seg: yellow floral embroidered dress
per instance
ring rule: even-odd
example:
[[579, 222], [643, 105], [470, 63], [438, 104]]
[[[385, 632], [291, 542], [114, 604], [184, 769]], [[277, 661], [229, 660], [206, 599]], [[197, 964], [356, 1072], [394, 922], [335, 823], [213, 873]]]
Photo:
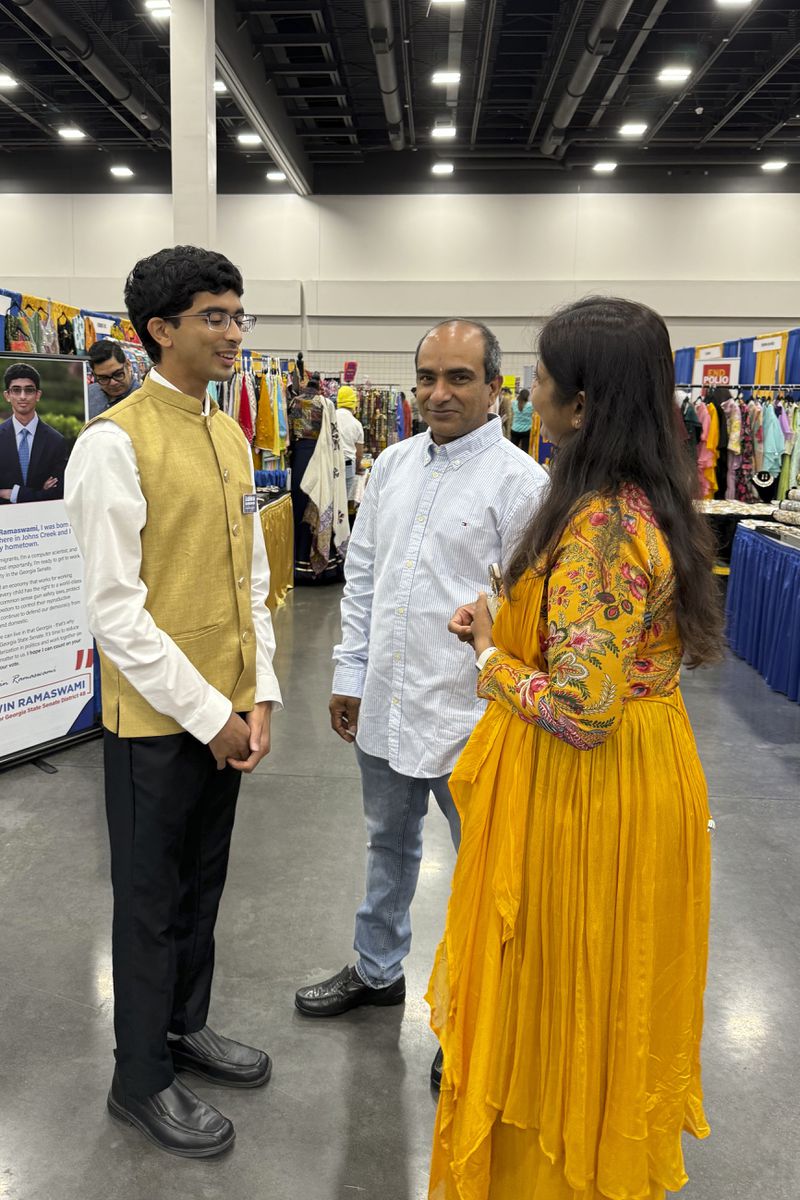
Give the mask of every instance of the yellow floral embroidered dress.
[[431, 1200], [659, 1200], [686, 1184], [680, 1133], [709, 1134], [703, 1110], [699, 1055], [707, 955], [710, 872], [707, 788], [678, 686], [681, 651], [675, 619], [675, 578], [667, 545], [642, 491], [626, 486], [615, 499], [592, 496], [569, 523], [549, 577], [524, 575], [494, 625], [495, 652], [479, 677], [479, 693], [491, 701], [456, 767], [450, 783], [464, 826], [444, 935], [427, 994], [446, 1064], [435, 1130], [430, 1189]]

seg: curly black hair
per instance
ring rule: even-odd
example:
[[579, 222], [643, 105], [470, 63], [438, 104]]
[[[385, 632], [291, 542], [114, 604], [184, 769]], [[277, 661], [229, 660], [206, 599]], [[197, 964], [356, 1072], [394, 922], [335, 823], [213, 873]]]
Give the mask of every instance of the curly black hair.
[[182, 245], [164, 249], [137, 262], [127, 278], [125, 289], [125, 302], [129, 317], [151, 359], [156, 363], [160, 361], [161, 349], [148, 332], [147, 325], [152, 318], [180, 313], [189, 308], [195, 295], [202, 292], [217, 294], [232, 290], [240, 297], [243, 292], [243, 280], [240, 270], [221, 253], [187, 245]]

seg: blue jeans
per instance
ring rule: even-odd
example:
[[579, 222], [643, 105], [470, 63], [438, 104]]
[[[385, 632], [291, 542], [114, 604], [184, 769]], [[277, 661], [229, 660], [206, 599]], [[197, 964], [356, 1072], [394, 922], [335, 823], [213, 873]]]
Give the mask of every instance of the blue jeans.
[[396, 773], [385, 760], [365, 754], [356, 745], [356, 754], [362, 777], [363, 801], [368, 840], [367, 849], [366, 896], [356, 915], [354, 947], [358, 955], [356, 968], [363, 982], [376, 987], [388, 986], [403, 975], [402, 963], [410, 948], [411, 940], [410, 906], [416, 889], [422, 856], [423, 826], [431, 791], [448, 821], [453, 842], [457, 850], [460, 839], [460, 820], [448, 786], [448, 775], [432, 779], [416, 779]]

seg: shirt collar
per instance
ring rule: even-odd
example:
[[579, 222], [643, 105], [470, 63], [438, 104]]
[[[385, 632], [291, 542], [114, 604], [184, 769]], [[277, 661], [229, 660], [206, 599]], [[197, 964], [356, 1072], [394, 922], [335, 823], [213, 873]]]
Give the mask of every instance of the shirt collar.
[[458, 469], [467, 461], [503, 439], [502, 421], [490, 418], [483, 426], [460, 438], [438, 447], [433, 440], [429, 429], [424, 436], [423, 445], [423, 464], [428, 465], [434, 462], [445, 462], [454, 469]]
[[34, 415], [30, 423], [26, 426], [22, 425], [15, 416], [12, 416], [13, 425], [18, 442], [19, 440], [19, 434], [23, 429], [27, 430], [31, 437], [31, 441], [35, 434], [39, 421], [38, 415]]
[[[149, 378], [155, 383], [169, 390], [180, 393], [180, 389], [173, 384], [158, 372], [156, 368], [152, 367], [149, 373]], [[211, 400], [207, 390], [204, 396], [202, 410], [203, 415], [207, 417], [210, 411]]]

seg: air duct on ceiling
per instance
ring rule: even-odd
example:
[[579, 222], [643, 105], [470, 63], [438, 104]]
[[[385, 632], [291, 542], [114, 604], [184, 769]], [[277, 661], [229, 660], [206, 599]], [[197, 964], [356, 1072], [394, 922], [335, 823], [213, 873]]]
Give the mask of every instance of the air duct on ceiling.
[[375, 59], [378, 80], [392, 149], [403, 150], [406, 144], [399, 80], [395, 61], [393, 20], [390, 0], [365, 0], [365, 11], [369, 37]]
[[164, 130], [166, 125], [165, 116], [155, 111], [152, 102], [121, 78], [118, 70], [97, 52], [89, 36], [66, 16], [49, 0], [11, 0], [14, 4], [25, 12], [50, 38], [54, 49], [67, 58], [73, 58], [82, 63], [110, 94], [136, 117], [139, 122], [152, 132]]
[[541, 153], [548, 156], [555, 154], [564, 141], [566, 132], [604, 57], [611, 53], [622, 25], [632, 6], [634, 0], [605, 0], [602, 9], [590, 28], [583, 53], [564, 91], [556, 109], [553, 119], [540, 144]]

